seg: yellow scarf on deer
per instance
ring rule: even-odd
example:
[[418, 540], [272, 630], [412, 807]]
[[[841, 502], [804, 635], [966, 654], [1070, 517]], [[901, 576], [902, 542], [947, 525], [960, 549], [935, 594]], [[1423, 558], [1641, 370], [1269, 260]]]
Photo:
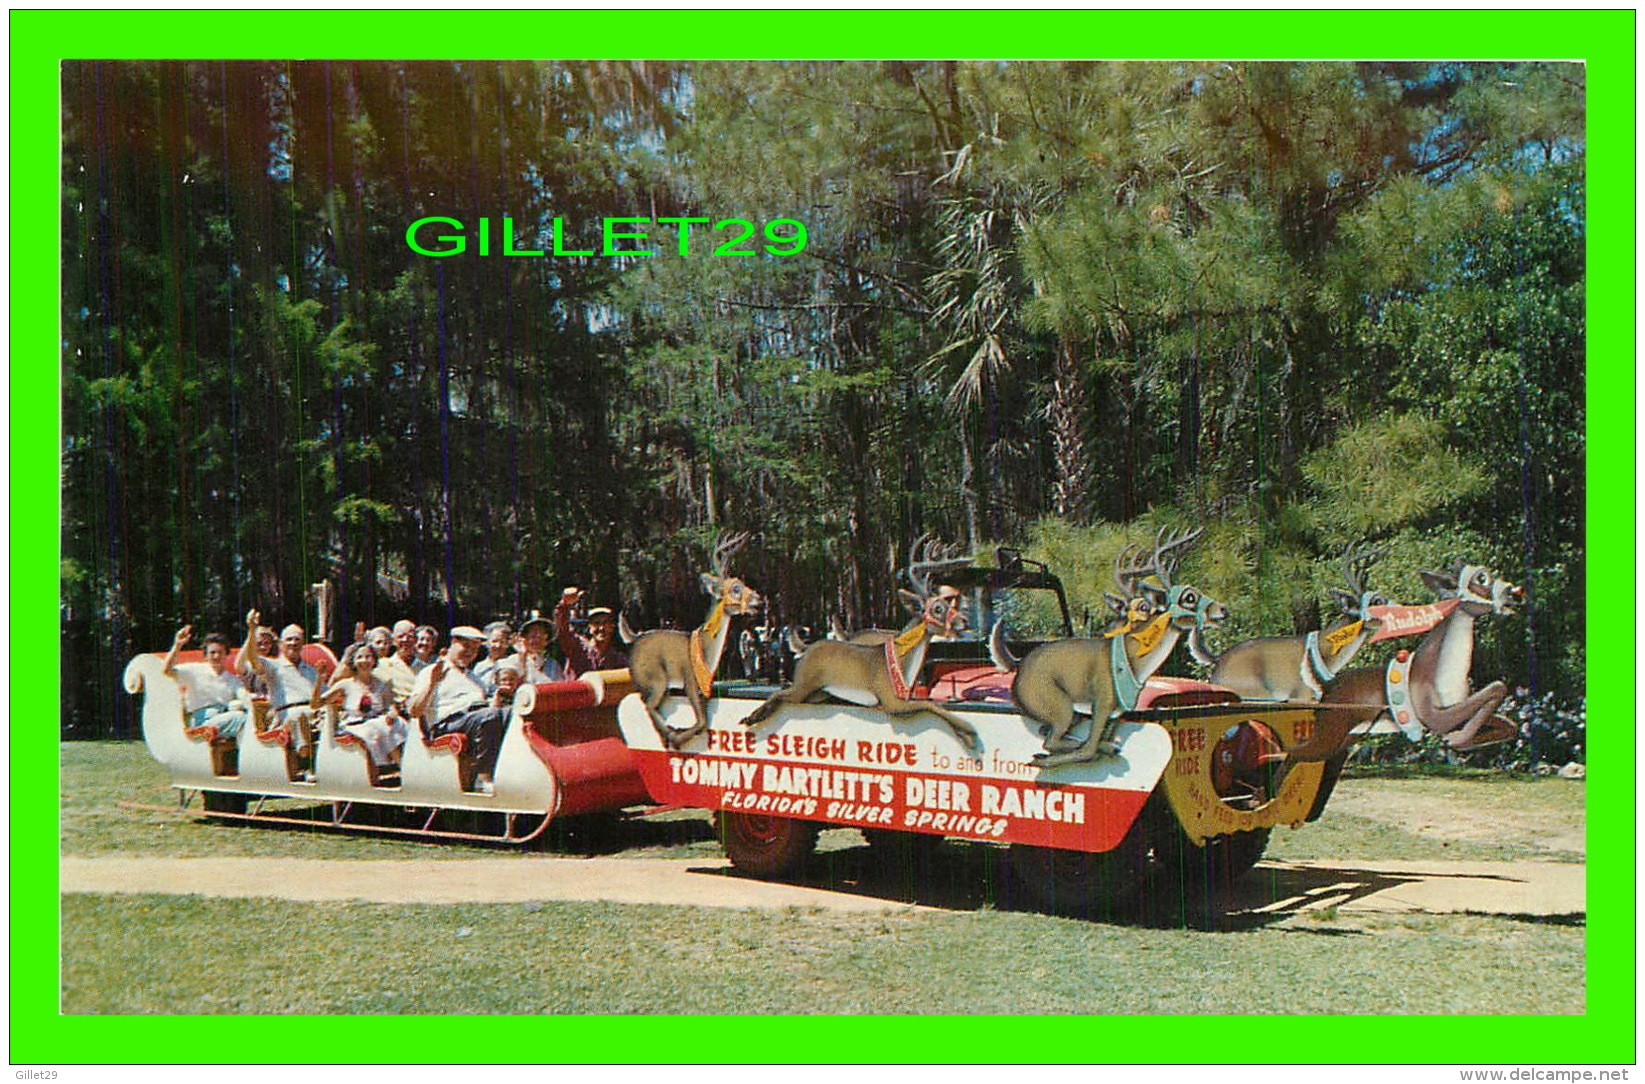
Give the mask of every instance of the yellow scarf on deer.
[[1321, 638], [1332, 648], [1333, 652], [1339, 652], [1361, 633], [1365, 620], [1361, 619], [1333, 632], [1322, 634]]
[[903, 656], [913, 649], [926, 634], [927, 630], [923, 621], [898, 635], [893, 642], [898, 657]]
[[714, 675], [707, 663], [703, 646], [705, 636], [713, 636], [718, 632], [725, 618], [723, 603], [718, 602], [703, 625], [690, 634], [688, 655], [698, 687], [705, 695], [712, 693], [713, 679]]
[[1169, 613], [1162, 613], [1146, 626], [1133, 634], [1136, 642], [1139, 655], [1146, 655], [1156, 647], [1161, 639], [1169, 621]]

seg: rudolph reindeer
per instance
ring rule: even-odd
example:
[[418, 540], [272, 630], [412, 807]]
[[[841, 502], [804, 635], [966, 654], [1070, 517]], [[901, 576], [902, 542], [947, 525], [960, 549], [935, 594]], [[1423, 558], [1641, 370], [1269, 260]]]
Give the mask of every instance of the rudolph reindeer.
[[1371, 607], [1388, 605], [1383, 595], [1368, 588], [1366, 577], [1370, 569], [1386, 555], [1386, 550], [1358, 541], [1347, 546], [1341, 559], [1348, 590], [1329, 589], [1343, 613], [1326, 628], [1300, 636], [1255, 638], [1235, 644], [1220, 656], [1212, 656], [1206, 648], [1202, 631], [1196, 627], [1187, 641], [1194, 660], [1202, 665], [1215, 667], [1209, 681], [1238, 693], [1243, 699], [1319, 701], [1324, 688], [1352, 659], [1382, 624], [1381, 619], [1371, 614]]
[[[1017, 671], [1012, 697], [1023, 714], [1048, 729], [1044, 752], [1033, 761], [1040, 768], [1090, 761], [1120, 752], [1113, 736], [1120, 716], [1135, 706], [1143, 684], [1171, 653], [1183, 632], [1226, 618], [1226, 608], [1194, 587], [1172, 583], [1181, 553], [1203, 535], [1203, 528], [1170, 536], [1162, 527], [1145, 562], [1128, 545], [1116, 559], [1115, 579], [1125, 597], [1146, 599], [1147, 610], [1127, 605], [1125, 620], [1100, 639], [1070, 638], [1038, 646], [1018, 663], [1006, 648], [1002, 623], [997, 621], [990, 635], [990, 652], [998, 668]], [[1090, 714], [1091, 733], [1082, 743], [1068, 737], [1078, 714]]]
[[1371, 667], [1342, 671], [1325, 689], [1316, 723], [1314, 739], [1289, 754], [1297, 760], [1326, 759], [1341, 749], [1353, 727], [1385, 716], [1414, 738], [1422, 725], [1442, 736], [1453, 749], [1468, 750], [1512, 738], [1516, 732], [1512, 726], [1493, 717], [1507, 694], [1507, 687], [1500, 679], [1471, 694], [1468, 688], [1476, 619], [1491, 614], [1512, 614], [1512, 605], [1523, 599], [1523, 589], [1502, 579], [1493, 569], [1459, 560], [1454, 573], [1420, 572], [1425, 583], [1452, 607], [1413, 651], [1401, 651], [1387, 668]]
[[917, 678], [932, 635], [952, 635], [969, 627], [959, 604], [960, 593], [952, 587], [931, 585], [931, 576], [971, 564], [968, 557], [954, 557], [949, 550], [939, 547], [926, 535], [914, 543], [906, 576], [914, 591], [900, 590], [899, 594], [915, 618], [892, 638], [870, 642], [847, 642], [825, 639], [810, 644], [799, 659], [793, 682], [760, 705], [743, 722], [750, 727], [758, 726], [785, 704], [816, 702], [826, 694], [864, 706], [876, 706], [890, 716], [903, 717], [926, 713], [942, 719], [969, 750], [976, 753], [981, 744], [973, 726], [932, 703], [910, 700], [911, 687]]
[[[652, 630], [633, 638], [622, 620], [624, 639], [632, 642], [629, 665], [631, 677], [657, 732], [675, 749], [708, 728], [705, 703], [728, 636], [730, 617], [757, 612], [764, 603], [759, 593], [728, 572], [729, 560], [745, 546], [750, 537], [745, 533], [720, 538], [711, 560], [712, 572], [701, 574], [702, 589], [715, 601], [702, 625], [689, 633], [676, 630]], [[677, 732], [665, 724], [658, 710], [669, 689], [682, 689], [696, 717], [693, 728]]]

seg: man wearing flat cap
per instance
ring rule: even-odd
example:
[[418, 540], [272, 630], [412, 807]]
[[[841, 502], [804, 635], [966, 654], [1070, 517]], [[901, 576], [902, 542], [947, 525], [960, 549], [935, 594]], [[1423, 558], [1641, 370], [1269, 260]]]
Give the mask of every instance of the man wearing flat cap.
[[477, 767], [472, 790], [485, 795], [493, 792], [492, 778], [511, 709], [491, 706], [485, 689], [469, 670], [480, 651], [485, 635], [469, 625], [451, 629], [449, 648], [418, 674], [407, 705], [408, 714], [419, 722], [426, 741], [453, 733], [465, 734]]
[[617, 645], [617, 619], [613, 611], [606, 607], [595, 607], [586, 612], [587, 635], [578, 635], [572, 630], [571, 615], [585, 594], [576, 586], [564, 590], [554, 612], [554, 622], [557, 640], [566, 657], [567, 676], [572, 677], [593, 671], [621, 668], [628, 666], [628, 657]]

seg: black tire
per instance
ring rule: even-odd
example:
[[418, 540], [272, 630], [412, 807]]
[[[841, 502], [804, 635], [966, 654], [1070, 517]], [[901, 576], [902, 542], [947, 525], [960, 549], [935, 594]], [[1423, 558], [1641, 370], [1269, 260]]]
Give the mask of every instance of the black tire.
[[1205, 910], [1224, 910], [1234, 896], [1237, 885], [1261, 858], [1271, 835], [1271, 828], [1262, 828], [1209, 837], [1202, 846], [1194, 845], [1167, 809], [1155, 823], [1154, 850], [1157, 873], [1168, 895], [1179, 895], [1184, 902]]
[[943, 836], [892, 829], [862, 827], [858, 829], [877, 859], [902, 859], [912, 856], [929, 855], [941, 844]]
[[1107, 852], [1087, 852], [1014, 843], [1009, 849], [1010, 870], [1030, 904], [1049, 913], [1071, 917], [1105, 919], [1128, 915], [1137, 907], [1148, 869], [1148, 834], [1141, 816], [1117, 847]]
[[736, 868], [751, 875], [765, 879], [782, 879], [791, 877], [800, 872], [814, 852], [819, 831], [815, 823], [783, 817], [728, 811], [717, 813], [716, 828], [726, 854]]
[[859, 828], [868, 845], [873, 871], [879, 877], [893, 882], [906, 894], [916, 893], [925, 886], [934, 868], [943, 837], [935, 835], [880, 828]]
[[247, 807], [247, 798], [246, 794], [211, 791], [203, 791], [202, 796], [203, 809], [209, 813], [243, 814]]

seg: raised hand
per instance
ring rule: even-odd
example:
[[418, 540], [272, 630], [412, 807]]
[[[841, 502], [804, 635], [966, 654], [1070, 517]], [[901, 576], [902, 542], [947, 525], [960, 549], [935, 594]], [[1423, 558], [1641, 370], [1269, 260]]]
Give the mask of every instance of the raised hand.
[[180, 648], [186, 645], [190, 640], [192, 636], [192, 625], [185, 625], [176, 634], [174, 638], [174, 648]]

